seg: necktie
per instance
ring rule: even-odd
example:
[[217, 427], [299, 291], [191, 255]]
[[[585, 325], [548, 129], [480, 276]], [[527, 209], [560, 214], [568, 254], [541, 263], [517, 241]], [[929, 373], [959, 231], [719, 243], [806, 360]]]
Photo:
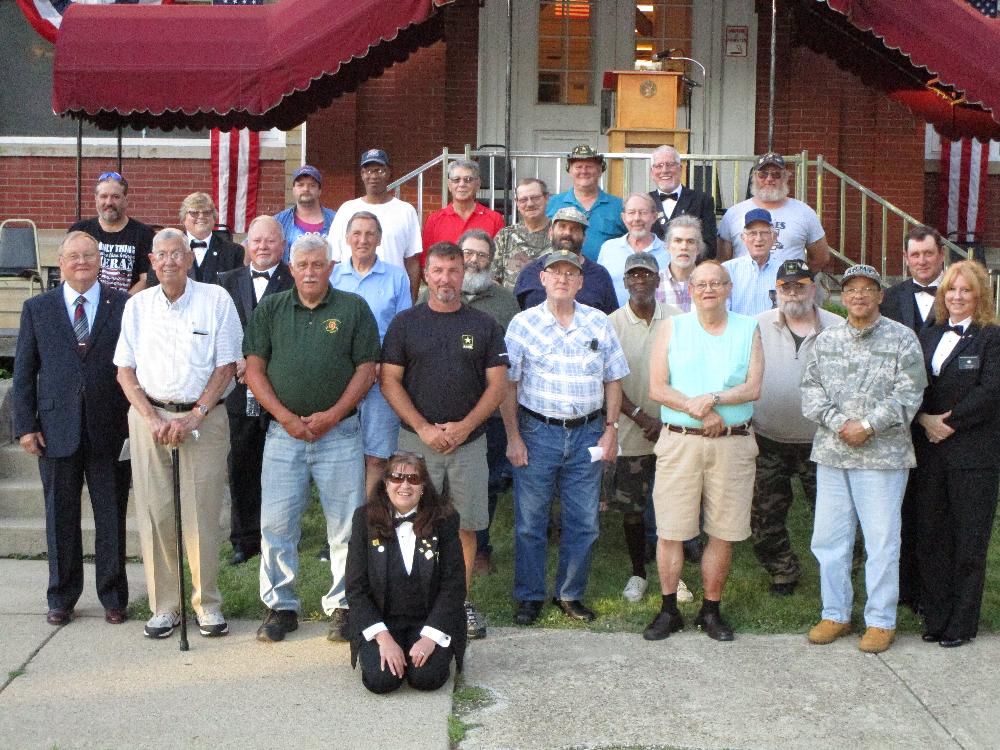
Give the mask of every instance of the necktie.
[[73, 328], [79, 345], [85, 345], [89, 336], [89, 326], [87, 317], [84, 309], [84, 305], [86, 298], [82, 295], [77, 297], [73, 323]]
[[918, 287], [916, 291], [919, 293], [925, 293], [935, 296], [939, 287], [932, 285], [932, 286]]
[[395, 517], [393, 520], [394, 528], [398, 528], [401, 524], [406, 523], [412, 523], [417, 513], [415, 511], [405, 516]]
[[949, 325], [945, 327], [945, 332], [953, 332], [957, 334], [961, 337], [964, 336], [964, 327], [961, 325]]
[[207, 248], [209, 244], [205, 241], [201, 241], [195, 240], [190, 243], [192, 251], [198, 248]]
[[252, 279], [262, 278], [269, 279], [271, 274], [265, 271], [261, 271], [251, 270]]

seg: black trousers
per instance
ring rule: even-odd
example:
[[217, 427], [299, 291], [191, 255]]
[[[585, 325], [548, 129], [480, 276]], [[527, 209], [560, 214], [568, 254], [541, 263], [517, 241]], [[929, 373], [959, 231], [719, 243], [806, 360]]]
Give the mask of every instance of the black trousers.
[[971, 638], [977, 635], [984, 586], [987, 554], [996, 507], [1000, 473], [997, 469], [947, 468], [943, 460], [924, 461], [911, 475], [919, 523], [917, 550], [922, 585], [921, 598], [927, 631], [950, 639]]
[[241, 549], [249, 555], [259, 553], [261, 544], [261, 532], [260, 525], [262, 460], [267, 429], [259, 418], [230, 414], [229, 419], [231, 448], [228, 461], [231, 497], [231, 527], [230, 540], [234, 549]]
[[118, 455], [95, 455], [84, 429], [79, 448], [72, 456], [59, 458], [39, 457], [39, 469], [45, 500], [49, 579], [47, 592], [48, 608], [72, 610], [82, 593], [84, 582], [81, 522], [82, 490], [85, 479], [89, 490], [95, 526], [96, 589], [99, 600], [105, 609], [126, 609], [128, 602], [128, 588], [125, 564], [126, 513], [131, 476], [131, 462], [118, 460]]
[[920, 473], [920, 469], [912, 469], [901, 506], [901, 528], [899, 574], [899, 602], [909, 606], [915, 611], [922, 605], [921, 598], [922, 593], [921, 566], [918, 557], [919, 518], [916, 477]]
[[409, 655], [410, 648], [421, 638], [420, 633], [423, 623], [400, 623], [386, 622], [390, 633], [402, 649], [406, 658], [406, 666], [403, 678], [397, 677], [387, 668], [382, 670], [380, 666], [379, 646], [376, 640], [366, 641], [362, 640], [358, 655], [362, 673], [362, 681], [366, 688], [372, 692], [382, 694], [394, 691], [400, 687], [404, 679], [415, 689], [428, 691], [440, 688], [449, 678], [449, 668], [453, 653], [453, 648], [436, 645], [432, 653], [422, 667], [415, 667]]

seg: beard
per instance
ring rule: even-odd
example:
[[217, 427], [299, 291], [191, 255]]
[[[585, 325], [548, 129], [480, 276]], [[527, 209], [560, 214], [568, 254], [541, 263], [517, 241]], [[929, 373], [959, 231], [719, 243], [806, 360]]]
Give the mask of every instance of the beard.
[[787, 181], [773, 188], [761, 187], [755, 182], [752, 187], [751, 192], [754, 197], [766, 202], [774, 202], [782, 200], [788, 196], [789, 190]]
[[811, 300], [785, 300], [780, 302], [780, 309], [785, 316], [794, 319], [800, 319], [805, 317], [810, 311], [813, 305], [813, 301]]
[[482, 271], [471, 271], [467, 269], [464, 276], [462, 284], [462, 292], [466, 294], [479, 294], [487, 290], [494, 282], [492, 274], [489, 269]]

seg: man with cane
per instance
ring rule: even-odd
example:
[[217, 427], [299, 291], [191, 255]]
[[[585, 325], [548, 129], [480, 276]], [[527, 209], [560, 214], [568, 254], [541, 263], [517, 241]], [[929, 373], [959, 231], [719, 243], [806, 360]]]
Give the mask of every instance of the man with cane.
[[221, 595], [216, 584], [220, 538], [219, 522], [225, 479], [224, 468], [229, 447], [227, 411], [219, 405], [232, 386], [236, 363], [241, 357], [242, 333], [237, 312], [229, 294], [219, 286], [201, 283], [186, 277], [194, 257], [183, 232], [168, 227], [154, 236], [150, 261], [161, 285], [137, 293], [126, 305], [114, 361], [118, 368], [118, 379], [130, 403], [129, 434], [137, 517], [152, 617], [143, 631], [150, 638], [168, 638], [180, 621], [184, 606], [182, 592], [181, 526], [193, 584], [192, 601], [201, 634], [207, 637], [225, 636], [229, 628], [221, 612]]

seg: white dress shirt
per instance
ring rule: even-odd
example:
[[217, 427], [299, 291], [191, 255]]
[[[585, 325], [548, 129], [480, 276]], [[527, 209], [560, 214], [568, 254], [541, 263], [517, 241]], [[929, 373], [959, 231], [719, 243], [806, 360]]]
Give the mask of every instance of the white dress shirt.
[[[940, 375], [941, 368], [950, 355], [961, 338], [955, 331], [947, 331], [942, 336], [932, 356], [931, 363], [932, 372], [935, 377]], [[971, 316], [954, 324], [949, 321], [948, 325], [952, 325], [961, 326], [966, 334], [971, 324], [972, 320]]]
[[189, 244], [193, 242], [202, 242], [206, 243], [204, 247], [191, 248], [194, 254], [197, 262], [197, 265], [200, 269], [211, 243], [212, 237], [211, 232], [206, 238], [202, 239], [197, 238], [187, 232], [187, 237]]
[[[85, 299], [84, 310], [88, 323], [88, 331], [92, 331], [100, 298], [100, 282], [96, 282], [82, 294]], [[65, 282], [62, 285], [64, 299], [71, 326], [74, 322], [76, 310], [77, 299], [82, 295]]]
[[259, 303], [270, 280], [278, 264], [276, 264], [266, 269], [256, 269], [251, 264], [250, 269], [251, 274], [255, 272], [263, 272], [268, 274], [267, 277], [251, 277], [255, 294], [256, 301]]
[[913, 283], [915, 288], [914, 297], [920, 313], [922, 321], [926, 321], [933, 307], [935, 299], [935, 294], [920, 292], [926, 286], [939, 286], [943, 277], [943, 272], [929, 285], [922, 285], [915, 281]]

